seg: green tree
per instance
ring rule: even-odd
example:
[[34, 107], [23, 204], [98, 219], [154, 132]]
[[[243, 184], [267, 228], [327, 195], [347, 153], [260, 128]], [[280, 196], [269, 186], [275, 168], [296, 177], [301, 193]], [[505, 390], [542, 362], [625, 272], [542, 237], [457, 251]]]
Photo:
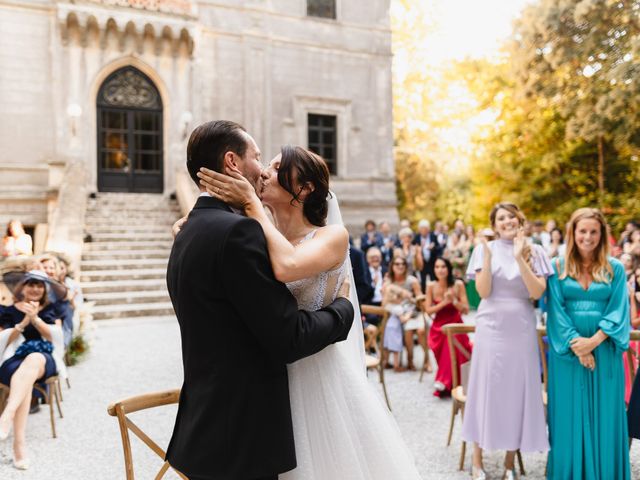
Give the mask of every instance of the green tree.
[[489, 208], [498, 200], [511, 200], [519, 204], [531, 218], [553, 218], [564, 221], [576, 207], [601, 204], [615, 228], [639, 213], [635, 190], [640, 178], [638, 164], [640, 87], [638, 81], [640, 38], [638, 28], [640, 1], [595, 1], [543, 0], [527, 7], [515, 27], [513, 38], [505, 47], [505, 56], [502, 62], [470, 61], [458, 64], [451, 74], [463, 78], [478, 100], [480, 108], [494, 113], [496, 121], [478, 134], [471, 172], [472, 208], [475, 222], [485, 224]]
[[640, 0], [543, 0], [526, 8], [516, 27], [516, 34], [511, 46], [515, 77], [520, 94], [535, 99], [534, 108], [553, 108], [565, 121], [566, 140], [595, 145], [597, 160], [597, 186], [601, 206], [606, 205], [608, 187], [615, 187], [606, 178], [610, 172], [613, 179], [619, 180], [619, 170], [624, 166], [614, 158], [611, 165], [606, 159], [613, 157], [632, 157], [638, 155], [640, 144], [640, 84], [637, 80], [640, 69], [638, 58], [640, 51]]

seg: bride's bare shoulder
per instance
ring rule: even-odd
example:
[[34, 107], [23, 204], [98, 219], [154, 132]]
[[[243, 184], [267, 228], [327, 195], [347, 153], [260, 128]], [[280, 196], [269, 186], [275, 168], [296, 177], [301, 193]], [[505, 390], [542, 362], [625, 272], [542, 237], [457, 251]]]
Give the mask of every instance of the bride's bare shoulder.
[[342, 244], [346, 248], [349, 242], [349, 235], [347, 230], [344, 226], [335, 224], [336, 225], [327, 225], [319, 228], [316, 233], [315, 238], [323, 240], [321, 241], [329, 242], [337, 246]]

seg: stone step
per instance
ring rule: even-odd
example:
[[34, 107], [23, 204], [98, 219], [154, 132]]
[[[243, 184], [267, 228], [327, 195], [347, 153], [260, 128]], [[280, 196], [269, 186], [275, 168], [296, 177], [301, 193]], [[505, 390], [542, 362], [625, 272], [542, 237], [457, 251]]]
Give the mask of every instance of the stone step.
[[159, 228], [173, 225], [177, 219], [181, 217], [180, 215], [168, 215], [160, 217], [151, 217], [147, 215], [131, 217], [123, 215], [117, 216], [99, 216], [85, 217], [85, 228], [93, 228], [110, 227], [127, 229], [132, 228], [138, 228], [150, 226], [155, 226]]
[[173, 240], [141, 240], [137, 241], [121, 241], [113, 242], [107, 241], [93, 242], [85, 242], [83, 246], [83, 252], [90, 252], [108, 250], [119, 250], [123, 251], [136, 250], [148, 250], [167, 249], [169, 252], [173, 244]]
[[160, 279], [145, 279], [123, 280], [110, 280], [87, 282], [81, 282], [81, 286], [84, 294], [90, 299], [92, 294], [100, 293], [115, 292], [152, 291], [166, 289], [166, 278]]
[[151, 234], [156, 235], [171, 234], [171, 230], [172, 224], [160, 225], [156, 223], [152, 223], [147, 225], [142, 225], [139, 223], [134, 223], [130, 225], [114, 224], [90, 225], [85, 225], [84, 231], [91, 234], [95, 238], [102, 235], [109, 234], [123, 234], [127, 233], [134, 234]]
[[149, 317], [121, 317], [107, 321], [109, 322], [101, 322], [99, 326], [100, 329], [115, 327], [127, 327], [132, 322], [136, 322], [140, 324], [157, 324], [169, 322], [175, 323], [177, 320], [176, 315], [172, 314], [170, 315], [165, 315]]
[[170, 254], [170, 249], [167, 248], [163, 249], [128, 250], [100, 250], [83, 252], [82, 259], [84, 261], [107, 259], [120, 260], [149, 259], [155, 258], [156, 259], [168, 259]]
[[143, 241], [162, 240], [169, 241], [173, 240], [172, 234], [170, 230], [166, 230], [163, 232], [158, 233], [152, 232], [136, 232], [114, 233], [96, 233], [98, 234], [91, 233], [92, 238], [92, 242], [102, 242], [107, 241], [112, 242]]
[[182, 215], [166, 214], [158, 214], [146, 213], [132, 214], [126, 211], [112, 214], [88, 215], [85, 218], [85, 224], [91, 226], [96, 226], [123, 225], [127, 226], [132, 225], [160, 225], [173, 224]]
[[123, 202], [87, 203], [87, 212], [101, 212], [124, 211], [132, 213], [144, 211], [153, 213], [154, 212], [160, 213], [167, 212], [180, 212], [180, 207], [177, 203], [175, 204], [150, 203], [143, 200], [137, 201]]
[[166, 269], [173, 241], [171, 226], [181, 215], [179, 205], [166, 196], [157, 194], [101, 193], [89, 200], [84, 229], [85, 233], [91, 236], [91, 242], [84, 242], [81, 265], [81, 285], [87, 300], [96, 302], [93, 314], [95, 319], [102, 320], [122, 318], [163, 317], [175, 315], [166, 288]]
[[140, 211], [144, 210], [151, 211], [179, 211], [181, 207], [176, 203], [167, 203], [151, 201], [147, 201], [144, 199], [138, 200], [134, 200], [128, 201], [108, 201], [88, 202], [87, 207], [88, 211], [102, 211], [112, 209], [123, 209], [133, 211]]
[[94, 301], [98, 305], [111, 305], [145, 303], [149, 303], [170, 302], [170, 298], [166, 289], [162, 290], [151, 290], [129, 291], [117, 291], [111, 292], [93, 293], [89, 295], [85, 294], [86, 300], [89, 301]]
[[151, 279], [164, 279], [166, 276], [166, 268], [144, 268], [142, 269], [114, 270], [101, 270], [83, 271], [81, 277], [82, 282], [117, 280]]
[[113, 318], [130, 317], [164, 316], [174, 314], [173, 308], [171, 302], [159, 302], [157, 303], [144, 303], [117, 305], [109, 305], [95, 306], [93, 310], [93, 318], [96, 320], [104, 320]]
[[129, 207], [134, 206], [139, 204], [144, 205], [156, 205], [162, 208], [167, 208], [171, 206], [177, 205], [177, 202], [161, 195], [147, 194], [127, 194], [121, 195], [105, 194], [100, 194], [95, 198], [88, 198], [88, 205], [92, 206], [95, 205], [99, 207], [103, 205], [114, 204], [122, 204]]
[[165, 258], [155, 259], [111, 259], [85, 260], [81, 262], [81, 270], [84, 272], [89, 272], [99, 270], [118, 270], [142, 268], [166, 268], [168, 261], [168, 254]]

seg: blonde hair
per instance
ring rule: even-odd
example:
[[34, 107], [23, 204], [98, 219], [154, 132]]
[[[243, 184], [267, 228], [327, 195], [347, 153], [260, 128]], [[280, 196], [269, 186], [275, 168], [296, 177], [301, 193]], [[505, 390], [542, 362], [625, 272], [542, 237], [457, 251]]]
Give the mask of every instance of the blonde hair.
[[563, 279], [568, 276], [577, 279], [582, 270], [581, 256], [575, 242], [575, 230], [579, 221], [587, 219], [593, 219], [599, 221], [601, 237], [594, 256], [594, 261], [591, 266], [590, 273], [594, 281], [602, 283], [609, 283], [613, 277], [613, 269], [608, 261], [609, 249], [607, 230], [607, 224], [603, 214], [598, 209], [592, 208], [580, 208], [573, 213], [567, 226], [566, 243], [566, 249], [564, 267], [558, 279]]
[[398, 236], [398, 238], [407, 237], [413, 238], [413, 231], [408, 227], [404, 227], [399, 231]]
[[60, 275], [60, 262], [58, 258], [54, 254], [50, 253], [42, 253], [38, 258], [38, 262], [41, 266], [46, 262], [51, 262], [54, 264], [55, 272], [55, 279], [58, 280]]
[[[497, 238], [499, 238], [499, 234], [495, 229], [496, 218], [498, 210], [503, 209], [514, 215], [518, 219], [520, 227], [523, 227], [526, 221], [526, 217], [516, 204], [506, 202], [501, 202], [494, 205], [489, 216], [491, 225], [495, 233]], [[533, 271], [532, 255], [531, 246], [526, 242], [523, 251], [523, 257]]]

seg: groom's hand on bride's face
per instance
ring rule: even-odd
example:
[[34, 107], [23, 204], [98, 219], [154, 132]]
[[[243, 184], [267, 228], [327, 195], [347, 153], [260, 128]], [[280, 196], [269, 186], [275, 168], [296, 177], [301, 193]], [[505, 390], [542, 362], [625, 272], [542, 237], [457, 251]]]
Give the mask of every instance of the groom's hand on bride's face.
[[350, 292], [351, 285], [349, 277], [345, 277], [345, 278], [338, 292], [337, 297], [345, 298], [345, 299], [349, 300]]
[[255, 201], [260, 203], [254, 188], [249, 181], [240, 174], [239, 170], [235, 169], [225, 168], [226, 175], [214, 171], [203, 167], [197, 174], [201, 184], [211, 196], [239, 209], [245, 209], [250, 202]]
[[187, 216], [184, 216], [175, 222], [172, 227], [172, 234], [174, 239], [178, 234], [187, 220]]

